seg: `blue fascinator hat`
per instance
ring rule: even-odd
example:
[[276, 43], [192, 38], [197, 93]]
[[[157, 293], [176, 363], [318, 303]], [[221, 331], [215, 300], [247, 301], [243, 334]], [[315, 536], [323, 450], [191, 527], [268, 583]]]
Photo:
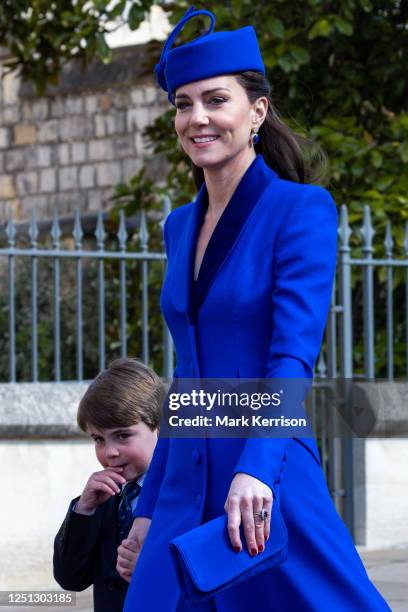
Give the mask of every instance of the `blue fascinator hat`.
[[[195, 10], [193, 5], [187, 11], [177, 25], [173, 29], [164, 45], [159, 62], [154, 68], [159, 86], [168, 93], [168, 99], [174, 106], [174, 92], [180, 86], [188, 83], [219, 75], [236, 73], [250, 70], [266, 74], [255, 31], [251, 25], [232, 31], [226, 31], [214, 32], [215, 22], [214, 14], [206, 10]], [[186, 23], [191, 19], [200, 15], [204, 15], [210, 17], [210, 26], [206, 32], [193, 40], [176, 48], [172, 48], [174, 42]]]

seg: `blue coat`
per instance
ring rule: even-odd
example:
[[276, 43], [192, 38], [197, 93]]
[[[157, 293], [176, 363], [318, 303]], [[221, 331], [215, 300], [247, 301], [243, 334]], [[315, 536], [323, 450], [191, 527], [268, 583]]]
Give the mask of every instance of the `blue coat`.
[[[168, 269], [162, 292], [162, 309], [174, 340], [177, 358], [175, 376], [182, 377], [268, 378], [311, 377], [322, 339], [329, 306], [336, 263], [337, 213], [332, 197], [323, 188], [281, 180], [259, 154], [243, 177], [226, 208], [207, 246], [196, 285], [193, 280], [193, 266], [197, 237], [208, 200], [205, 184], [201, 188], [195, 201], [173, 211], [167, 219], [164, 232], [168, 259]], [[250, 579], [216, 597], [212, 603], [199, 609], [238, 612], [252, 609], [281, 611], [310, 610], [352, 611], [389, 609], [368, 578], [347, 530], [334, 509], [322, 472], [316, 442], [312, 439], [168, 439], [160, 438], [137, 507], [137, 516], [152, 517], [152, 523], [129, 588], [124, 611], [165, 612], [190, 609], [181, 602], [168, 547], [172, 538], [224, 513], [224, 505], [233, 476], [238, 472], [248, 473], [279, 491], [281, 508], [289, 533], [288, 558], [281, 566]]]

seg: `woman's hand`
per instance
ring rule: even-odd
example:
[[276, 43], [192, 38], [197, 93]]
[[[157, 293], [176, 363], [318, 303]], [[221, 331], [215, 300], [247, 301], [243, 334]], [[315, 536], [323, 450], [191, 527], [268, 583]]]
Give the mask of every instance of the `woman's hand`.
[[[224, 508], [228, 515], [228, 530], [231, 544], [236, 552], [241, 552], [242, 546], [239, 529], [242, 522], [246, 542], [250, 554], [255, 555], [264, 550], [265, 541], [268, 539], [270, 531], [270, 521], [273, 501], [271, 489], [261, 481], [245, 473], [237, 473], [232, 481]], [[268, 514], [265, 521], [260, 520], [259, 515], [262, 509], [267, 510]]]
[[151, 523], [151, 519], [143, 517], [137, 517], [134, 521], [127, 538], [123, 540], [121, 544], [118, 548], [118, 555], [116, 569], [121, 577], [129, 583], [136, 564], [136, 563]]

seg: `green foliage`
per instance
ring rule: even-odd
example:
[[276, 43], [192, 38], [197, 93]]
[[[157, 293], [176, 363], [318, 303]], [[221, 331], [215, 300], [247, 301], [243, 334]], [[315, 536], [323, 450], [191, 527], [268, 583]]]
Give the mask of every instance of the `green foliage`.
[[138, 173], [129, 179], [128, 183], [120, 183], [115, 186], [114, 190], [114, 194], [111, 199], [118, 209], [124, 208], [128, 214], [132, 214], [138, 210], [142, 209], [147, 210], [152, 209], [156, 204], [156, 199], [153, 194], [154, 185], [152, 179], [146, 175], [146, 168], [142, 167]]
[[[24, 79], [31, 81], [39, 94], [43, 93], [47, 84], [57, 84], [62, 67], [68, 60], [79, 59], [84, 66], [95, 57], [110, 63], [112, 54], [104, 36], [125, 21], [126, 0], [3, 0], [0, 4], [0, 45], [8, 48], [13, 56], [6, 62], [10, 70], [18, 69]], [[155, 1], [151, 0], [135, 0], [132, 4], [127, 20], [131, 29], [137, 29]]]

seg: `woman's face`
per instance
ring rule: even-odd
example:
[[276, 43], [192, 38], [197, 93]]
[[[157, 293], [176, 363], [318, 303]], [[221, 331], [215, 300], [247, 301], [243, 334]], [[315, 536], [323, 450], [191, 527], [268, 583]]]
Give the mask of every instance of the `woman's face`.
[[253, 105], [249, 101], [245, 91], [233, 75], [224, 75], [210, 78], [180, 86], [175, 93], [176, 114], [175, 127], [181, 145], [194, 164], [205, 169], [222, 165], [237, 156], [250, 156], [253, 151], [250, 142], [251, 128], [259, 128], [267, 111], [267, 98], [260, 98]]

